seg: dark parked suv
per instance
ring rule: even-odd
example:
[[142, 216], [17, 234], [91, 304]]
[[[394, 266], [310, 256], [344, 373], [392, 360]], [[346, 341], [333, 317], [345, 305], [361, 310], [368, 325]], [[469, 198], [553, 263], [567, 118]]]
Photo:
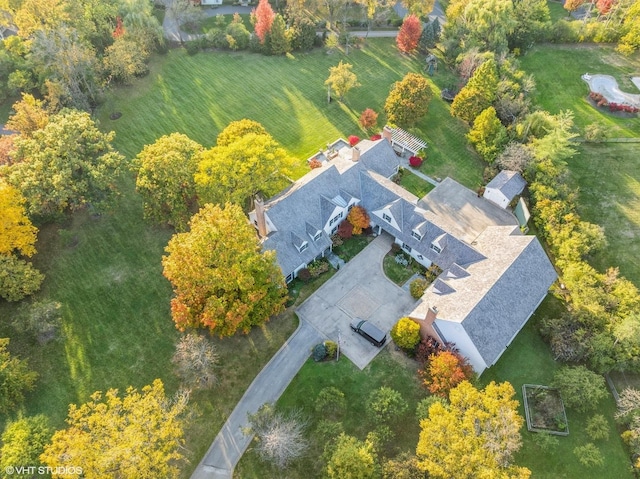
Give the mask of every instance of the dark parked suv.
[[380, 347], [384, 345], [386, 341], [386, 334], [383, 332], [371, 322], [364, 320], [356, 319], [351, 322], [350, 326], [352, 330], [360, 335], [366, 339], [372, 344], [378, 347]]

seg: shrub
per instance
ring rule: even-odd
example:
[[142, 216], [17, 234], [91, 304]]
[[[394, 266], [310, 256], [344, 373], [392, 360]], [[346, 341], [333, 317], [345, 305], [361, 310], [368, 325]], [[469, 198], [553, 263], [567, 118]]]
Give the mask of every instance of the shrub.
[[534, 434], [533, 440], [534, 442], [541, 450], [545, 451], [549, 451], [559, 445], [559, 441], [557, 436], [545, 431]]
[[316, 158], [313, 158], [313, 159], [309, 161], [309, 167], [312, 169], [314, 169], [322, 167], [322, 165], [321, 161]]
[[427, 280], [422, 278], [418, 278], [410, 283], [410, 293], [413, 298], [417, 299], [421, 298], [425, 291], [428, 285]]
[[436, 403], [440, 403], [444, 406], [448, 403], [444, 398], [437, 396], [428, 396], [419, 402], [416, 408], [416, 416], [419, 422], [420, 421], [429, 417], [429, 409], [432, 405]]
[[335, 387], [331, 386], [324, 388], [319, 392], [315, 402], [315, 411], [325, 416], [336, 416], [344, 413], [346, 409], [346, 401], [344, 393]]
[[604, 440], [608, 439], [609, 435], [609, 425], [604, 415], [600, 414], [596, 414], [587, 420], [586, 430], [588, 434], [592, 440]]
[[311, 279], [311, 275], [310, 271], [306, 268], [303, 268], [298, 272], [297, 277], [304, 282], [306, 282], [310, 280]]
[[317, 437], [318, 443], [324, 445], [330, 442], [344, 432], [344, 428], [343, 423], [325, 419], [321, 419], [318, 423], [318, 426], [316, 427], [315, 434]]
[[401, 248], [399, 244], [395, 243], [394, 242], [391, 246], [391, 250], [390, 250], [392, 254], [396, 254], [401, 251]]
[[434, 338], [431, 335], [426, 338], [421, 340], [421, 341], [417, 348], [416, 355], [416, 360], [423, 366], [426, 364], [430, 356], [438, 353], [444, 350], [443, 346]]
[[337, 234], [335, 234], [331, 236], [331, 239], [333, 246], [337, 247], [342, 245], [344, 242], [343, 243], [343, 238]]
[[55, 338], [57, 332], [60, 325], [61, 315], [61, 304], [57, 302], [44, 300], [45, 301], [36, 301], [22, 306], [19, 313], [13, 323], [16, 330], [29, 332], [35, 335], [39, 343], [44, 344]]
[[420, 325], [406, 316], [398, 320], [392, 328], [390, 333], [392, 338], [396, 345], [406, 351], [413, 351], [418, 343], [420, 342]]
[[326, 260], [322, 259], [323, 260], [318, 260], [314, 261], [308, 265], [308, 269], [311, 277], [315, 278], [328, 271], [329, 269], [329, 264]]
[[385, 423], [395, 419], [406, 411], [408, 407], [407, 403], [399, 392], [386, 386], [384, 386], [371, 392], [368, 401], [368, 409], [373, 415], [377, 421]]
[[338, 345], [334, 341], [328, 340], [324, 342], [324, 343], [327, 353], [327, 358], [330, 359], [335, 359], [337, 355]]
[[604, 458], [599, 448], [592, 443], [589, 443], [582, 446], [577, 446], [574, 450], [574, 454], [578, 457], [578, 461], [584, 466], [589, 468], [602, 466], [604, 463]]
[[345, 220], [340, 223], [337, 233], [340, 238], [347, 239], [352, 237], [353, 233], [353, 226], [350, 222]]
[[574, 367], [562, 367], [555, 373], [554, 377], [553, 386], [559, 390], [566, 406], [574, 409], [579, 412], [585, 412], [596, 409], [598, 404], [607, 394], [604, 377], [592, 371], [583, 366], [576, 366]]
[[312, 354], [314, 361], [319, 362], [319, 361], [323, 361], [327, 356], [327, 349], [323, 343], [321, 343], [316, 345], [313, 349]]
[[407, 266], [409, 265], [409, 261], [404, 254], [404, 253], [401, 252], [397, 254], [396, 253], [395, 260], [396, 263], [406, 267]]
[[370, 137], [371, 142], [372, 141], [376, 141], [381, 139], [382, 138], [381, 134], [375, 134]]
[[423, 159], [417, 156], [411, 156], [409, 159], [409, 163], [411, 167], [417, 168], [421, 166], [423, 162]]
[[352, 147], [356, 145], [360, 142], [360, 138], [358, 136], [354, 135], [350, 135], [348, 138], [349, 143]]
[[586, 126], [584, 132], [584, 137], [585, 141], [589, 142], [598, 143], [602, 142], [606, 137], [606, 130], [605, 126], [601, 124], [596, 122]]
[[215, 372], [219, 357], [216, 352], [215, 345], [204, 336], [193, 333], [188, 333], [182, 337], [176, 346], [176, 350], [172, 359], [178, 376], [188, 387], [201, 388], [205, 389], [213, 386], [217, 381], [217, 376]]

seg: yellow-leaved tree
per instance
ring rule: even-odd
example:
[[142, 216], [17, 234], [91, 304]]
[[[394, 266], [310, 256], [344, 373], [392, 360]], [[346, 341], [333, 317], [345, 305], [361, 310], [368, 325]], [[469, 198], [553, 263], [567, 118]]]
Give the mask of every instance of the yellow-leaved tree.
[[37, 230], [26, 215], [25, 200], [18, 190], [0, 179], [0, 254], [7, 255], [18, 253], [24, 256], [31, 256], [36, 253], [35, 246]]
[[416, 451], [421, 469], [429, 473], [429, 477], [436, 478], [476, 479], [480, 477], [490, 477], [496, 479], [527, 479], [531, 474], [529, 470], [512, 464], [512, 456], [521, 446], [520, 428], [524, 419], [517, 413], [518, 401], [514, 399], [515, 392], [511, 384], [507, 382], [499, 384], [492, 382], [483, 390], [479, 390], [465, 380], [449, 392], [450, 405], [436, 402], [429, 408], [429, 417], [420, 421], [421, 431]]
[[177, 464], [184, 459], [180, 450], [183, 441], [183, 429], [181, 416], [186, 406], [186, 396], [172, 401], [166, 398], [162, 381], [158, 379], [138, 391], [132, 387], [128, 388], [124, 397], [119, 397], [117, 389], [110, 389], [104, 394], [95, 391], [90, 401], [78, 407], [72, 404], [67, 418], [68, 428], [56, 432], [40, 458], [43, 463], [52, 468], [66, 467], [64, 478], [111, 478], [126, 479], [179, 477], [180, 473]]

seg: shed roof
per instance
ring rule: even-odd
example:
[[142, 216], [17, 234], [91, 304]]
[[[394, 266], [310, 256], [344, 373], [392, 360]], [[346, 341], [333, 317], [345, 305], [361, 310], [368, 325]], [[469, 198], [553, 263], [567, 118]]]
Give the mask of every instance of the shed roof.
[[526, 182], [519, 172], [508, 170], [503, 170], [487, 184], [486, 188], [488, 189], [492, 188], [498, 190], [510, 201], [517, 195], [521, 194], [526, 184]]

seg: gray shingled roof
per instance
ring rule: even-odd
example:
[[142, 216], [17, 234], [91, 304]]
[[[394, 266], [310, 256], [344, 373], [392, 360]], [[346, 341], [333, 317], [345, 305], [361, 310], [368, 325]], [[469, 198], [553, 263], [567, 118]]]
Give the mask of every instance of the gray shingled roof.
[[471, 311], [463, 322], [463, 326], [488, 366], [493, 364], [530, 317], [557, 277], [555, 270], [537, 239], [532, 236], [522, 236], [529, 240], [527, 245], [515, 258], [489, 290]]
[[[296, 182], [291, 187], [265, 202], [265, 212], [277, 231], [271, 232], [263, 242], [263, 249], [276, 251], [278, 262], [285, 276], [303, 264], [310, 262], [321, 253], [331, 246], [331, 240], [324, 231], [318, 241], [313, 241], [311, 235], [324, 227], [337, 205], [345, 206], [353, 198], [361, 198], [359, 171], [371, 170], [389, 176], [396, 172], [400, 162], [387, 141], [381, 140], [373, 142], [367, 140], [360, 143], [361, 155], [359, 162], [352, 162], [349, 155], [342, 155], [328, 162], [326, 166], [313, 170]], [[305, 240], [309, 246], [301, 252], [297, 249]]]
[[522, 193], [526, 184], [526, 182], [522, 176], [518, 172], [507, 170], [501, 170], [486, 186], [486, 188], [491, 188], [499, 190], [510, 202], [516, 195]]

